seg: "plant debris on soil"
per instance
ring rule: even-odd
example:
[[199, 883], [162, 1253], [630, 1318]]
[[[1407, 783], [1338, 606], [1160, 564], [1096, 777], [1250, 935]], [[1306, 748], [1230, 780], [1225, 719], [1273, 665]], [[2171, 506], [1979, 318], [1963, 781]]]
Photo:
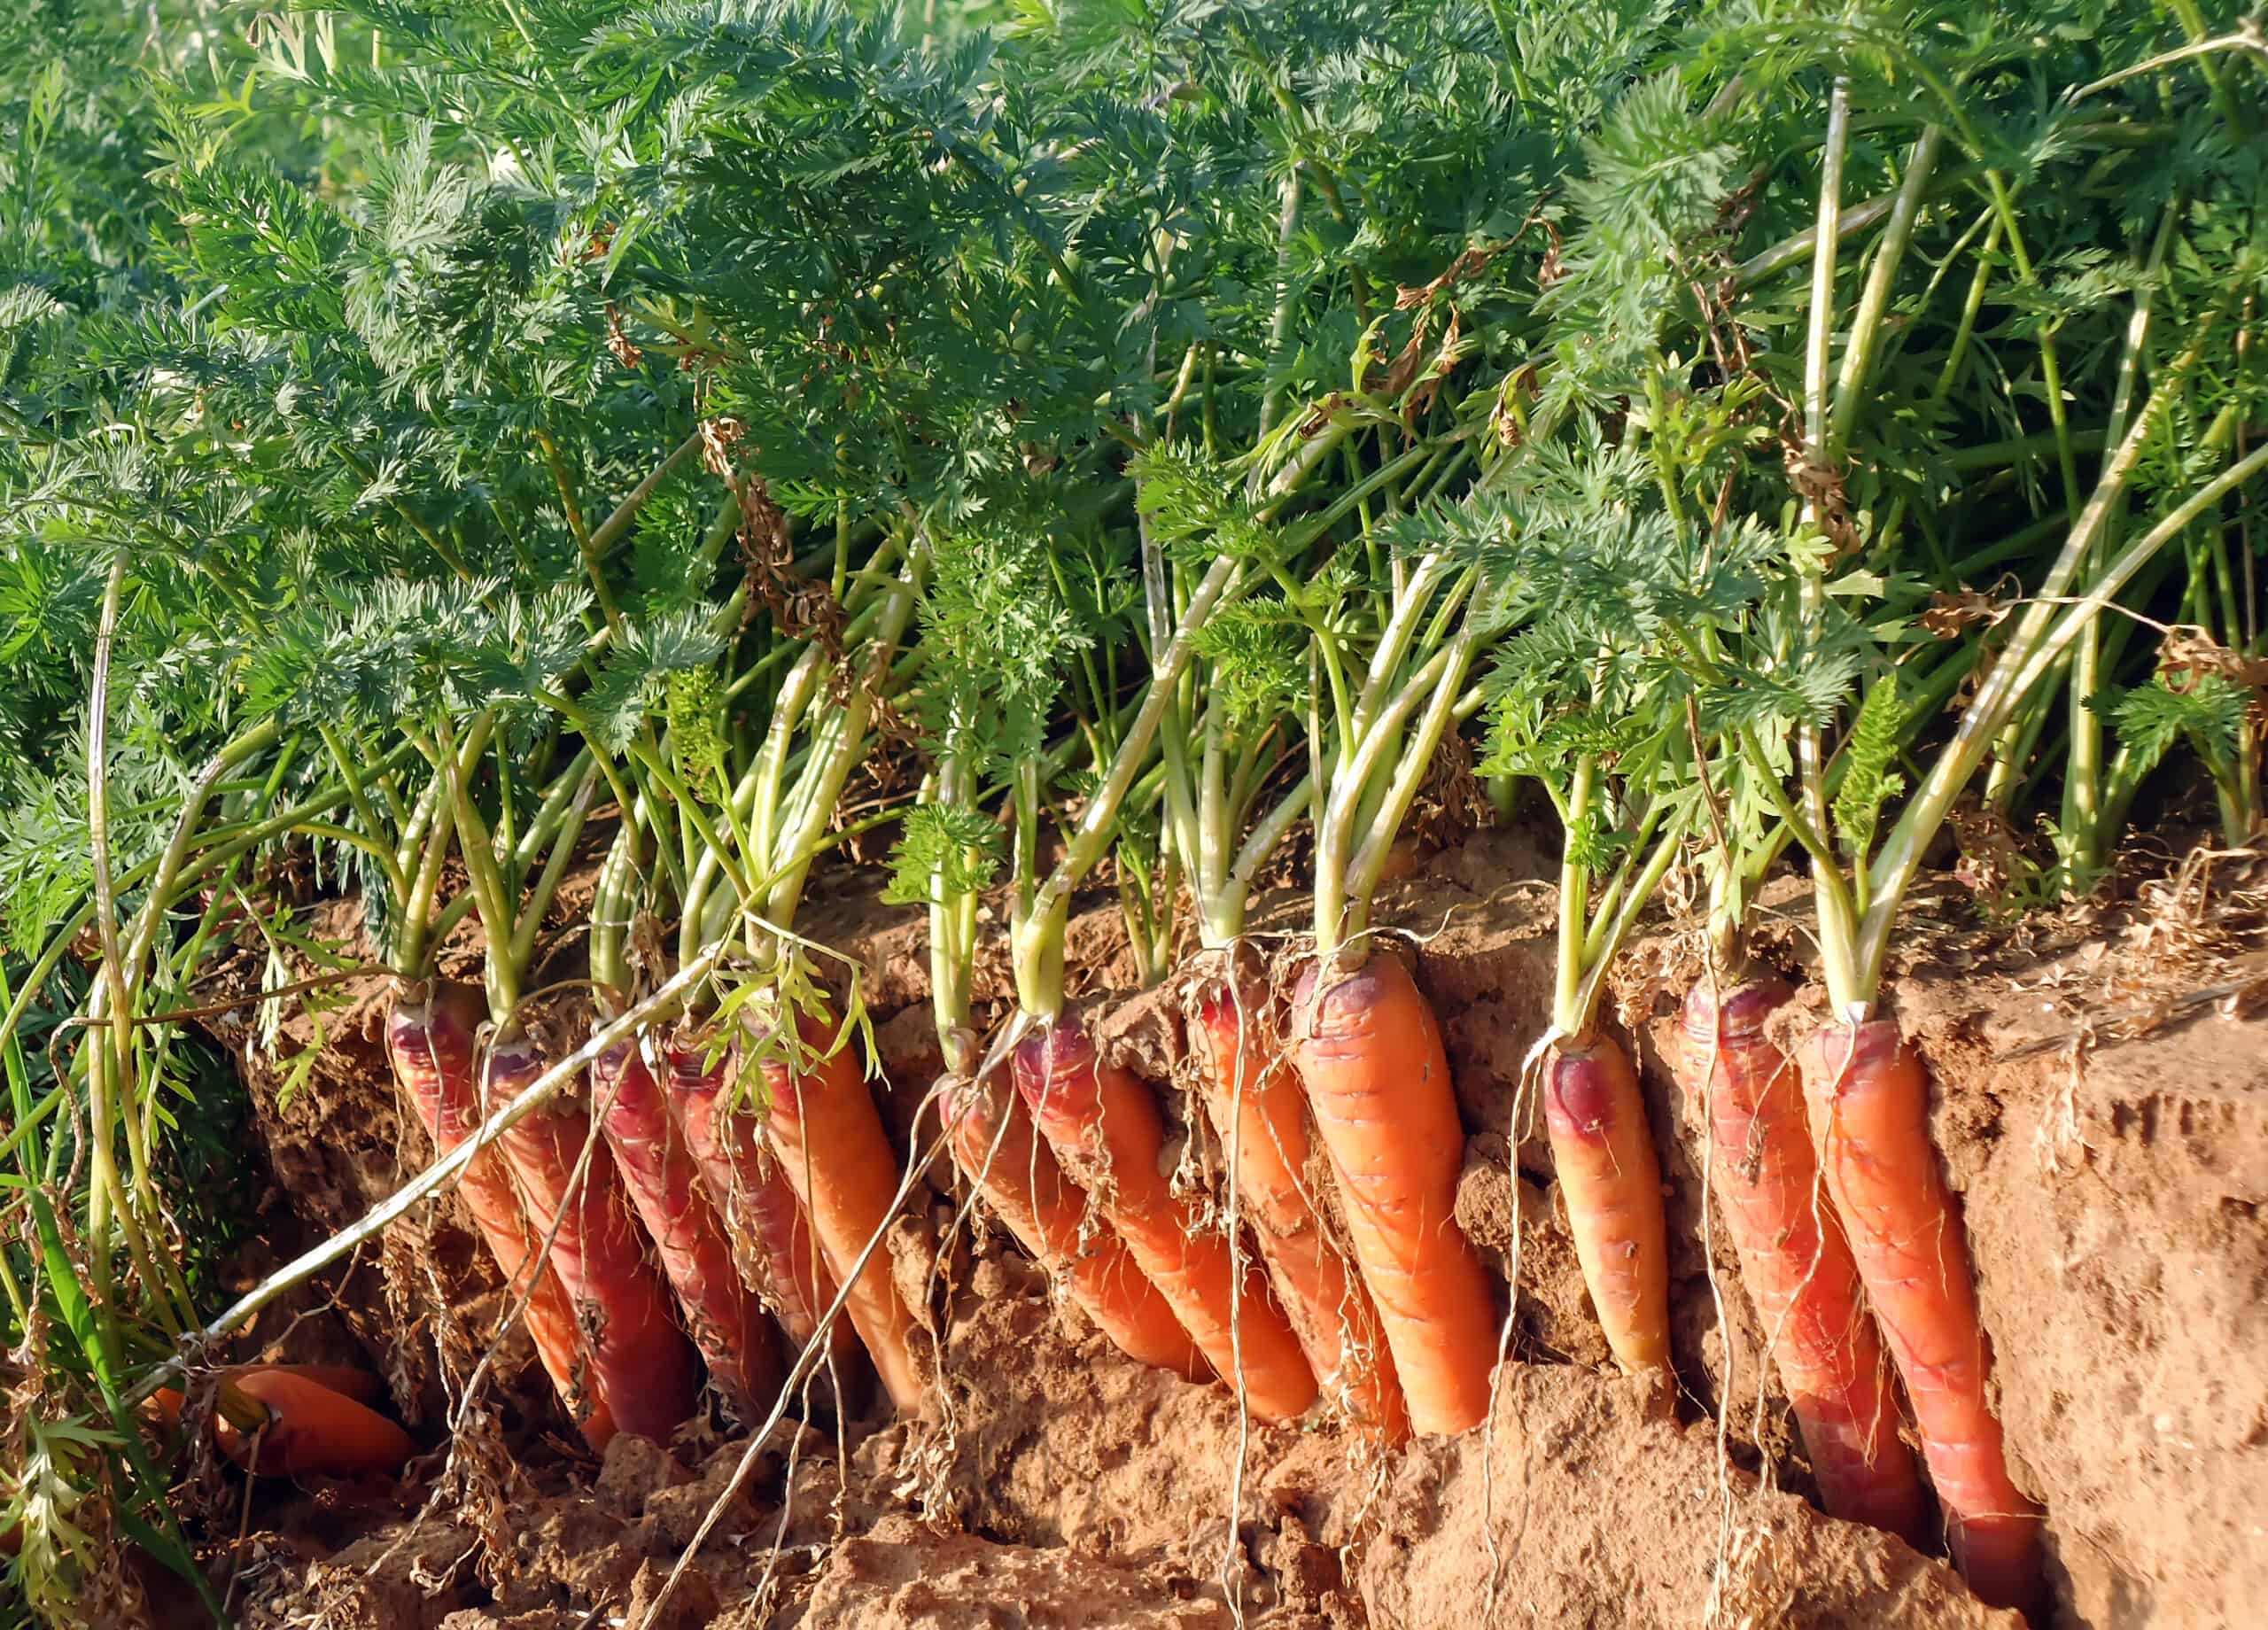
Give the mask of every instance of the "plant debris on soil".
[[[1380, 1455], [1333, 1425], [1268, 1427], [1242, 1417], [1227, 1389], [1189, 1385], [1120, 1356], [981, 1214], [952, 1234], [959, 1201], [942, 1165], [889, 1243], [941, 1339], [943, 1388], [929, 1420], [786, 1423], [727, 1500], [747, 1439], [698, 1424], [670, 1447], [622, 1436], [598, 1459], [572, 1445], [524, 1343], [512, 1341], [453, 1461], [443, 1418], [495, 1316], [493, 1276], [451, 1206], [404, 1224], [317, 1295], [268, 1311], [244, 1351], [374, 1364], [430, 1453], [400, 1489], [265, 1484], [212, 1502], [206, 1541], [249, 1625], [346, 1630], [588, 1630], [594, 1626], [2014, 1626], [1974, 1600], [1942, 1557], [1820, 1513], [1728, 1243], [1704, 1207], [1702, 1108], [1671, 1087], [1663, 1063], [1693, 945], [1667, 931], [1633, 949], [1618, 1003], [1638, 1048], [1668, 1197], [1677, 1385], [1615, 1374], [1585, 1294], [1522, 1066], [1550, 1014], [1552, 903], [1538, 856], [1518, 834], [1486, 832], [1438, 856], [1380, 896], [1443, 1023], [1468, 1139], [1457, 1215], [1503, 1285], [1518, 1265], [1511, 1353], [1484, 1429]], [[2016, 1479], [2043, 1503], [2057, 1623], [2099, 1627], [2241, 1625], [2268, 1599], [2268, 911], [2259, 855], [2194, 859], [2126, 901], [1980, 931], [1937, 923], [1899, 978], [1900, 1018], [1933, 1070], [1932, 1129], [1964, 1214]], [[274, 1184], [245, 1277], [380, 1199], [428, 1154], [358, 1016], [353, 987], [320, 1021], [295, 1018], [273, 1052], [237, 1030]], [[936, 1061], [928, 1024], [921, 923], [875, 911], [860, 878], [814, 887], [808, 930], [861, 961], [902, 1153]], [[1105, 1043], [1157, 1083], [1177, 1118], [1182, 1039], [1170, 1002], [1086, 992]], [[1075, 963], [1127, 978], [1107, 910], [1074, 922]], [[660, 1608], [664, 1580], [718, 1502], [723, 1516]], [[1188, 1181], [1210, 1181], [1201, 1136], [1171, 1151]], [[1260, 940], [1296, 926], [1288, 897], [1254, 913]], [[1005, 970], [988, 968], [979, 997], [998, 999]], [[1799, 946], [1767, 947], [1800, 973]]]

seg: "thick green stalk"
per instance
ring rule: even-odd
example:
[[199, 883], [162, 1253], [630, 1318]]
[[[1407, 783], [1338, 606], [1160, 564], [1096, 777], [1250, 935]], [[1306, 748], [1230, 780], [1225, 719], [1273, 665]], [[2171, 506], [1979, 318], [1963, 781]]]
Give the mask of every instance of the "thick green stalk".
[[[2072, 656], [2068, 713], [2070, 742], [2064, 779], [2061, 842], [2068, 886], [2079, 894], [2089, 889], [2103, 862], [2107, 834], [2102, 826], [2104, 782], [2103, 719], [2092, 703], [2102, 688], [2102, 644], [2100, 621], [2091, 621], [2082, 629]], [[2132, 405], [2152, 323], [2155, 288], [2183, 205], [2177, 196], [2163, 214], [2126, 330], [2110, 409], [2107, 441], [2116, 441], [2123, 432]], [[2105, 526], [2102, 539], [2079, 563], [2084, 573], [2101, 548], [2114, 540], [2116, 514]]]
[[[1062, 1006], [1063, 935], [1068, 920], [1070, 894], [1107, 850], [1122, 803], [1142, 770], [1180, 675], [1194, 656], [1194, 635], [1216, 607], [1231, 597], [1239, 576], [1239, 561], [1224, 555], [1215, 561], [1192, 593], [1179, 626], [1154, 664], [1145, 698], [1054, 870], [1034, 888], [1021, 877], [1011, 944], [1021, 1006], [1032, 1018], [1052, 1019]], [[1019, 846], [1037, 842], [1037, 809], [1019, 802]]]
[[[1840, 198], [1850, 128], [1849, 84], [1838, 76], [1832, 89], [1821, 166], [1805, 374], [1806, 457], [1820, 459], [1829, 446], [1828, 372], [1834, 324], [1837, 248], [1840, 229]], [[1814, 850], [1813, 858], [1822, 972], [1837, 1013], [1847, 1012], [1858, 997], [1853, 935], [1856, 925], [1846, 907], [1848, 897], [1832, 856]], [[1823, 842], [1829, 829], [1821, 731], [1809, 722], [1798, 726], [1795, 746], [1805, 824]], [[1825, 586], [1820, 570], [1806, 569], [1799, 586], [1806, 627], [1816, 627], [1825, 608]], [[1806, 500], [1806, 518], [1814, 512]]]
[[1847, 448], [1882, 338], [1883, 322], [1903, 259], [1910, 242], [1941, 142], [1939, 128], [1927, 126], [1916, 142], [1851, 324], [1821, 457], [1830, 465], [1838, 462]]

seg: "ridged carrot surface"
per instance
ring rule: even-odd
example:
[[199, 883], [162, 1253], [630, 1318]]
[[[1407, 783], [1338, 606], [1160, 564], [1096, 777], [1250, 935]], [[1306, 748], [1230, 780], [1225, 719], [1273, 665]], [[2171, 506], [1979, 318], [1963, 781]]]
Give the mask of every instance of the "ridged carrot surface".
[[1213, 1372], [1166, 1300], [1107, 1223], [1089, 1215], [1089, 1199], [1068, 1178], [1005, 1083], [996, 1080], [981, 1086], [964, 1080], [953, 1083], [941, 1097], [955, 1162], [1015, 1238], [1122, 1351], [1142, 1362], [1173, 1371], [1193, 1382], [1209, 1379]]
[[1099, 1059], [1091, 1039], [1076, 1019], [1067, 1019], [1020, 1042], [1012, 1059], [1016, 1084], [1040, 1132], [1070, 1175], [1096, 1197], [1104, 1215], [1216, 1372], [1240, 1389], [1254, 1416], [1270, 1422], [1290, 1419], [1309, 1408], [1317, 1395], [1314, 1375], [1257, 1262], [1238, 1261], [1228, 1238], [1203, 1225], [1190, 1202], [1175, 1194], [1161, 1167], [1163, 1121], [1150, 1092], [1124, 1071]]
[[1247, 1218], [1252, 1222], [1280, 1300], [1325, 1395], [1338, 1400], [1355, 1423], [1386, 1442], [1399, 1441], [1409, 1434], [1409, 1420], [1389, 1352], [1371, 1300], [1332, 1241], [1309, 1186], [1312, 1143], [1297, 1076], [1281, 1060], [1270, 1057], [1223, 989], [1200, 997], [1192, 1032], [1201, 1053], [1208, 1113], [1233, 1170]]
[[[611, 1156], [580, 1104], [562, 1098], [536, 1109], [498, 1137], [498, 1145], [514, 1177], [536, 1243], [540, 1244], [558, 1218], [548, 1259], [575, 1313], [592, 1377], [620, 1429], [665, 1443], [696, 1407], [698, 1379], [694, 1351], [673, 1314], [669, 1292], [647, 1254], [645, 1239], [630, 1211]], [[492, 1046], [480, 1063], [484, 1101], [493, 1112], [540, 1076], [549, 1060], [524, 1036]], [[571, 1187], [576, 1168], [588, 1154], [580, 1185]]]
[[1797, 1069], [1765, 1033], [1766, 1021], [1792, 994], [1780, 979], [1759, 979], [1719, 994], [1705, 982], [1692, 988], [1683, 1008], [1680, 1085], [1706, 1106], [1713, 1152], [1710, 1179], [1829, 1512], [1921, 1542], [1925, 1533], [1925, 1501], [1912, 1456], [1902, 1439], [1889, 1366], [1835, 1207], [1821, 1186]]
[[743, 1417], [767, 1406], [782, 1374], [777, 1339], [759, 1300], [742, 1279], [699, 1168], [669, 1112], [668, 1100], [637, 1048], [626, 1041], [600, 1055], [592, 1068], [592, 1098], [626, 1192], [657, 1253], [661, 1265], [714, 1385]]
[[[493, 1145], [475, 1156], [455, 1185], [505, 1280], [508, 1307], [526, 1295], [525, 1318], [534, 1347], [567, 1411], [590, 1448], [601, 1450], [617, 1430], [611, 1411], [586, 1369], [573, 1309], [555, 1273], [530, 1255], [534, 1243], [503, 1157]], [[475, 1033], [486, 1008], [478, 992], [465, 985], [439, 984], [423, 1001], [396, 1001], [388, 1015], [386, 1036], [390, 1061], [439, 1153], [447, 1153], [469, 1137], [480, 1123], [475, 1067]]]
[[1293, 1057], [1339, 1189], [1346, 1231], [1390, 1349], [1413, 1430], [1429, 1433], [1458, 1432], [1480, 1424], [1487, 1411], [1497, 1334], [1492, 1294], [1478, 1257], [1455, 1220], [1455, 1196], [1464, 1141], [1437, 1020], [1404, 966], [1393, 956], [1374, 953], [1356, 972], [1325, 983], [1313, 966], [1301, 978], [1295, 1003]]
[[2039, 1509], [2014, 1484], [2007, 1466], [2003, 1431], [1988, 1396], [1989, 1346], [1978, 1319], [1976, 1290], [1959, 1215], [1943, 1179], [1927, 1125], [1928, 1082], [1919, 1057], [1891, 1021], [1875, 1020], [1857, 1026], [1831, 1021], [1806, 1038], [1798, 1052], [1812, 1128], [1825, 1181], [1845, 1227], [1855, 1261], [1907, 1390], [1956, 1562], [1977, 1596], [1995, 1606], [2028, 1608], [2037, 1601], [2041, 1581]]

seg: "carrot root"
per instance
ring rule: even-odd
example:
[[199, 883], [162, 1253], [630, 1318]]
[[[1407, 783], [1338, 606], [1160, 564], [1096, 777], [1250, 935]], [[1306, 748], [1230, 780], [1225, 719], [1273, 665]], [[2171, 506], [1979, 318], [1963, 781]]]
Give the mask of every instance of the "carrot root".
[[592, 1065], [593, 1099], [625, 1191], [656, 1249], [662, 1267], [715, 1386], [743, 1417], [766, 1404], [782, 1373], [776, 1337], [758, 1299], [744, 1284], [696, 1164], [670, 1115], [668, 1100], [637, 1048], [626, 1041], [602, 1054]]
[[1119, 1239], [1104, 1225], [1089, 1226], [1087, 1197], [1070, 1182], [1013, 1096], [995, 1079], [981, 1085], [963, 1079], [950, 1083], [939, 1093], [954, 1161], [1015, 1238], [1118, 1347], [1137, 1361], [1201, 1383], [1213, 1372], [1164, 1299]]
[[1280, 1300], [1324, 1393], [1337, 1400], [1355, 1424], [1384, 1442], [1398, 1442], [1408, 1436], [1409, 1418], [1375, 1308], [1331, 1238], [1308, 1186], [1313, 1146], [1296, 1076], [1281, 1060], [1269, 1057], [1225, 990], [1216, 989], [1198, 999], [1192, 1029], [1203, 1054], [1208, 1115], [1225, 1148]]
[[290, 1368], [252, 1366], [225, 1372], [221, 1381], [265, 1409], [268, 1424], [257, 1432], [246, 1432], [216, 1410], [214, 1419], [214, 1441], [223, 1454], [244, 1469], [262, 1475], [291, 1476], [311, 1473], [345, 1477], [377, 1472], [394, 1473], [416, 1453], [416, 1444], [398, 1424], [359, 1401]]
[[1635, 1073], [1625, 1050], [1610, 1036], [1555, 1045], [1546, 1067], [1542, 1092], [1550, 1144], [1583, 1277], [1615, 1358], [1626, 1374], [1666, 1370], [1669, 1364], [1666, 1244], [1659, 1168]]
[[1956, 1562], [1976, 1594], [1992, 1606], [2036, 1607], [2041, 1586], [2040, 1509], [2016, 1486], [2007, 1467], [2003, 1431], [1988, 1399], [1989, 1344], [1978, 1319], [1976, 1290], [1957, 1210], [1942, 1176], [1927, 1124], [1928, 1081], [1920, 1059], [1891, 1021], [1877, 1020], [1856, 1025], [1832, 1021], [1806, 1037], [1798, 1051], [1813, 1133], [1829, 1191], [1845, 1224], [1852, 1253], [1908, 1393]]
[[1357, 971], [1326, 983], [1312, 965], [1301, 977], [1294, 1000], [1293, 1060], [1338, 1185], [1347, 1236], [1386, 1337], [1413, 1431], [1451, 1434], [1479, 1424], [1488, 1409], [1496, 1337], [1493, 1297], [1478, 1257], [1455, 1220], [1455, 1196], [1464, 1142], [1438, 1023], [1405, 966], [1393, 956], [1374, 953]]
[[[539, 1239], [561, 1217], [548, 1258], [577, 1316], [594, 1385], [621, 1429], [665, 1443], [695, 1409], [698, 1388], [693, 1350], [671, 1310], [669, 1295], [646, 1254], [644, 1240], [625, 1203], [613, 1159], [580, 1105], [556, 1100], [526, 1116], [497, 1138]], [[485, 1102], [501, 1105], [526, 1087], [547, 1067], [548, 1060], [524, 1036], [491, 1046], [482, 1064]], [[583, 1181], [571, 1190], [574, 1171], [588, 1153]]]
[[1887, 1362], [1844, 1233], [1823, 1191], [1796, 1069], [1765, 1033], [1766, 1021], [1792, 994], [1784, 981], [1753, 980], [1720, 993], [1705, 981], [1689, 991], [1682, 1017], [1685, 1045], [1677, 1066], [1682, 1087], [1706, 1105], [1713, 1153], [1712, 1183], [1829, 1515], [1876, 1526], [1919, 1545], [1926, 1532], [1924, 1496], [1911, 1455], [1902, 1439]]
[[[919, 1414], [924, 1406], [928, 1387], [924, 1364], [916, 1349], [928, 1339], [897, 1289], [888, 1248], [878, 1245], [858, 1269], [859, 1256], [890, 1226], [896, 1208], [898, 1167], [852, 1051], [847, 1044], [797, 1075], [770, 1058], [764, 1066], [770, 1093], [769, 1135], [782, 1173], [802, 1204], [819, 1248], [838, 1284], [850, 1284], [844, 1308], [894, 1405], [904, 1414]], [[804, 1044], [818, 1052], [833, 1039], [827, 1028], [806, 1017], [802, 1027]]]
[[[493, 1145], [481, 1151], [462, 1174], [456, 1188], [504, 1278], [508, 1307], [525, 1299], [525, 1318], [535, 1349], [568, 1414], [590, 1448], [602, 1450], [617, 1431], [611, 1410], [586, 1372], [574, 1310], [555, 1272], [532, 1254], [535, 1244], [501, 1153]], [[464, 985], [440, 982], [421, 1000], [397, 1000], [387, 1015], [386, 1043], [393, 1069], [439, 1153], [444, 1155], [470, 1137], [481, 1121], [475, 1083], [475, 1032], [485, 1008], [478, 992]]]
[[1305, 1411], [1317, 1397], [1314, 1375], [1257, 1262], [1239, 1261], [1229, 1240], [1206, 1228], [1159, 1169], [1164, 1128], [1154, 1098], [1124, 1070], [1101, 1061], [1084, 1026], [1072, 1017], [1023, 1039], [1013, 1055], [1014, 1077], [1036, 1124], [1064, 1168], [1095, 1196], [1107, 1220], [1217, 1373], [1239, 1384], [1253, 1414], [1268, 1422], [1287, 1420]]

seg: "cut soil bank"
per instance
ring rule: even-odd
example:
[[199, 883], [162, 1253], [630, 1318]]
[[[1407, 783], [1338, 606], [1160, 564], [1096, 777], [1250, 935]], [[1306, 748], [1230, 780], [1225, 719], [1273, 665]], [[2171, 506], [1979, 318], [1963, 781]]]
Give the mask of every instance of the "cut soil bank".
[[[1820, 1514], [1722, 1224], [1704, 1207], [1702, 1109], [1666, 1083], [1676, 999], [1695, 971], [1687, 943], [1664, 937], [1633, 951], [1619, 1006], [1638, 1043], [1668, 1197], [1676, 1388], [1612, 1374], [1558, 1205], [1539, 1108], [1519, 1083], [1550, 1009], [1551, 897], [1523, 840], [1480, 834], [1382, 896], [1380, 916], [1410, 931], [1417, 978], [1441, 1015], [1468, 1140], [1457, 1212], [1502, 1285], [1518, 1265], [1515, 1348], [1486, 1429], [1373, 1458], [1336, 1430], [1241, 1422], [1231, 1398], [1122, 1359], [992, 1227], [939, 1248], [955, 1208], [930, 1194], [891, 1238], [900, 1280], [943, 1334], [947, 1404], [935, 1423], [776, 1435], [657, 1625], [1227, 1626], [1233, 1595], [1249, 1625], [1432, 1627], [1469, 1622], [1625, 1626], [1729, 1625], [2001, 1626], [1940, 1560]], [[2178, 902], [2145, 915], [1987, 935], [1938, 931], [1899, 980], [1901, 1017], [1937, 1075], [1931, 1126], [1964, 1213], [2017, 1481], [2042, 1502], [2058, 1623], [2101, 1627], [2233, 1625], [2268, 1592], [2268, 1023], [2166, 1000], [2246, 949]], [[244, 1551], [249, 1623], [548, 1630], [640, 1616], [742, 1454], [745, 1440], [681, 1442], [673, 1457], [625, 1437], [599, 1463], [566, 1448], [523, 1343], [512, 1350], [499, 1418], [525, 1475], [491, 1455], [417, 1521], [423, 1486], [377, 1504], [344, 1489], [258, 1493]], [[334, 1013], [302, 1090], [279, 1107], [273, 1072], [254, 1060], [254, 1098], [276, 1176], [274, 1243], [348, 1222], [426, 1157], [375, 1046]], [[493, 1316], [472, 1243], [447, 1215], [399, 1238], [338, 1287], [337, 1313], [298, 1323], [285, 1355], [337, 1357], [359, 1347], [388, 1372], [414, 1428], [438, 1442], [441, 1370], [463, 1373], [462, 1333]], [[842, 877], [805, 908], [805, 929], [861, 957], [891, 1083], [884, 1114], [899, 1141], [933, 1073], [919, 922], [875, 920], [866, 878]], [[1086, 993], [1104, 1048], [1157, 1083], [1188, 1079], [1184, 1040], [1169, 1001]], [[2144, 1040], [2067, 1045], [2140, 990], [2167, 1021]], [[404, 1281], [433, 1271], [458, 1291], [453, 1316], [413, 1326], [387, 1309], [438, 1305]], [[1075, 966], [1112, 969], [1113, 916], [1074, 922]], [[1169, 1147], [1181, 1176], [1221, 1194], [1216, 1153], [1198, 1136]], [[1299, 901], [1255, 914], [1262, 935], [1295, 924]], [[1004, 968], [986, 968], [980, 997], [1005, 995]], [[1184, 1095], [1163, 1094], [1177, 1128], [1192, 1121]]]

